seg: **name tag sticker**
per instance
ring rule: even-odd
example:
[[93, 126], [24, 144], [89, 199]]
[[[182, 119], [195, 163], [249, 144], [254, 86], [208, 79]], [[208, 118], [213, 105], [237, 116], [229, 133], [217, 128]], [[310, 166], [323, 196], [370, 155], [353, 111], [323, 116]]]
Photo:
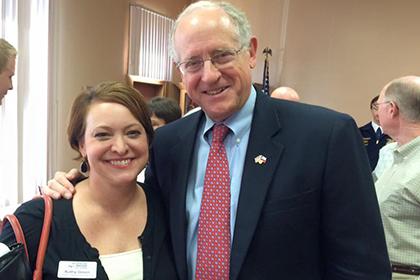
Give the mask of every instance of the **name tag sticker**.
[[58, 266], [58, 270], [57, 277], [60, 278], [69, 278], [90, 279], [96, 279], [97, 273], [97, 263], [93, 261], [60, 261]]

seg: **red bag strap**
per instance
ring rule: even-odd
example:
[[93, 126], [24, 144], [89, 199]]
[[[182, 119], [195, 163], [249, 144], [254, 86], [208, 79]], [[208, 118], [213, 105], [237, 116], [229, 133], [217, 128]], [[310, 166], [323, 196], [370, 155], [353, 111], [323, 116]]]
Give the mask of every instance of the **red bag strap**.
[[[42, 195], [43, 200], [45, 205], [44, 216], [44, 220], [41, 233], [37, 255], [35, 270], [33, 273], [33, 280], [42, 280], [42, 270], [45, 258], [46, 251], [48, 243], [52, 219], [52, 214], [53, 210], [52, 199], [46, 195]], [[23, 231], [19, 222], [16, 216], [12, 214], [5, 216], [1, 225], [1, 229], [4, 227], [6, 220], [10, 223], [14, 232], [17, 242], [23, 244], [25, 249], [26, 255], [29, 259], [25, 237]]]
[[37, 254], [37, 258], [35, 270], [33, 274], [33, 280], [42, 280], [42, 270], [45, 258], [46, 251], [48, 243], [51, 225], [52, 219], [52, 214], [53, 210], [51, 197], [45, 195], [41, 195], [44, 201], [45, 207], [44, 215], [44, 219], [39, 245]]
[[24, 234], [20, 224], [16, 216], [12, 214], [9, 214], [4, 217], [1, 228], [3, 229], [4, 226], [7, 220], [9, 222], [14, 232], [17, 243], [19, 243], [23, 244], [27, 258], [29, 259], [29, 257], [26, 242]]

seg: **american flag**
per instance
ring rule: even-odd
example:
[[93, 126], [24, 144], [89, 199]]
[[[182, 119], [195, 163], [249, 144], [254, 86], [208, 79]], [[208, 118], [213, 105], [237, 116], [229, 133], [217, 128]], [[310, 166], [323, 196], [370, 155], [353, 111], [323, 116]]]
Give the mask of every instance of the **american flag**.
[[268, 55], [271, 55], [272, 53], [271, 48], [270, 50], [267, 46], [263, 51], [263, 54], [265, 54], [264, 70], [263, 77], [263, 82], [262, 93], [266, 95], [269, 95], [269, 66]]

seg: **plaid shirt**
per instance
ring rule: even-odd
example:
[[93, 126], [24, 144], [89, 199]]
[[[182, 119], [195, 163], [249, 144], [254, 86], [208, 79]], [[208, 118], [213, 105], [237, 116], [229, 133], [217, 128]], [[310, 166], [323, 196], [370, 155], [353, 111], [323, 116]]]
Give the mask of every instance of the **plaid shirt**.
[[391, 167], [385, 171], [376, 183], [376, 189], [382, 217], [390, 259], [392, 262], [396, 262], [420, 266], [420, 136], [403, 145], [397, 148], [394, 152], [394, 161]]

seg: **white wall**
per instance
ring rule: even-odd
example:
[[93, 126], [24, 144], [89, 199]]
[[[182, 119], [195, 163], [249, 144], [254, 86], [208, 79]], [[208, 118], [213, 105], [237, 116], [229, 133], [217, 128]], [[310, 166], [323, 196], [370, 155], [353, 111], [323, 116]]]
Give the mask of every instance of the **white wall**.
[[[349, 1], [325, 0], [269, 0], [263, 1], [231, 0], [248, 14], [254, 33], [259, 39], [259, 63], [254, 72], [254, 81], [262, 83], [263, 63], [262, 50], [268, 45], [273, 51], [273, 55], [270, 59], [270, 85], [274, 87], [281, 85], [291, 86], [297, 90], [305, 102], [326, 106], [350, 114], [361, 124], [370, 120], [369, 102], [389, 80], [403, 75], [412, 74], [420, 75], [420, 38], [418, 30], [420, 26], [420, 18], [417, 13], [420, 9], [420, 0], [353, 0]], [[281, 46], [282, 36], [285, 36], [284, 61], [281, 55]]]
[[71, 104], [76, 95], [80, 93], [84, 86], [93, 85], [106, 80], [125, 80], [127, 71], [129, 7], [130, 2], [137, 3], [163, 14], [174, 16], [180, 12], [186, 1], [161, 0], [157, 1], [145, 0], [141, 1], [117, 0], [53, 0], [53, 7], [55, 15], [52, 23], [53, 33], [53, 44], [55, 61], [52, 66], [53, 72], [52, 90], [54, 111], [52, 115], [53, 121], [53, 132], [58, 140], [50, 145], [51, 154], [50, 158], [52, 171], [69, 169], [76, 166], [77, 162], [71, 160], [77, 155], [69, 146], [66, 134], [67, 119]]

